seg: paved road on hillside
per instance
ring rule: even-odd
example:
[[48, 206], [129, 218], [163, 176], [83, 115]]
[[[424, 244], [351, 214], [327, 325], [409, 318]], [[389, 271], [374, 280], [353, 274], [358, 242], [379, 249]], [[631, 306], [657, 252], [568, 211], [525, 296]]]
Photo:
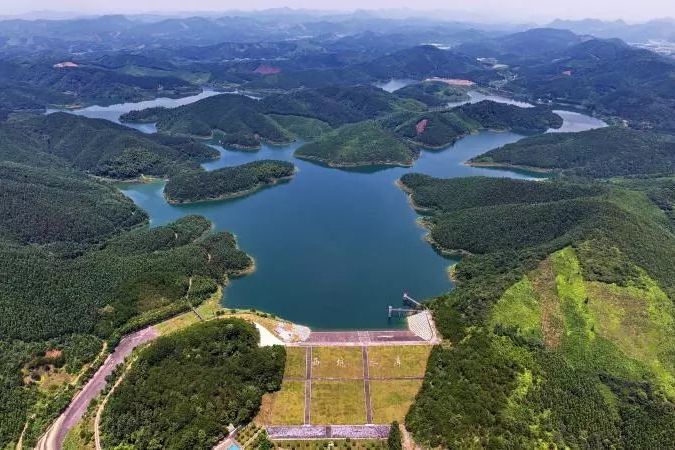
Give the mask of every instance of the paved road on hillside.
[[160, 333], [153, 327], [148, 327], [124, 337], [114, 351], [75, 397], [67, 408], [40, 439], [36, 447], [39, 450], [61, 450], [64, 439], [69, 430], [81, 419], [90, 403], [102, 390], [106, 384], [106, 377], [137, 347], [158, 337]]

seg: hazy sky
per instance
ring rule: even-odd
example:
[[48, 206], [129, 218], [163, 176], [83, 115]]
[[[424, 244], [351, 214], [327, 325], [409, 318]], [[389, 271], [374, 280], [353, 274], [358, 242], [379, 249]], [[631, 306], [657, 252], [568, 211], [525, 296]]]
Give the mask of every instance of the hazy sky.
[[499, 21], [504, 19], [522, 21], [535, 20], [542, 21], [558, 17], [563, 18], [580, 18], [591, 17], [607, 19], [622, 18], [631, 22], [663, 17], [675, 17], [675, 0], [413, 0], [318, 0], [188, 0], [116, 0], [110, 1], [94, 0], [0, 0], [0, 15], [16, 14], [40, 10], [80, 12], [90, 14], [109, 13], [201, 11], [222, 11], [236, 9], [260, 9], [282, 7], [341, 10], [410, 8], [429, 10], [439, 9], [465, 12], [467, 17], [475, 16], [487, 20]]

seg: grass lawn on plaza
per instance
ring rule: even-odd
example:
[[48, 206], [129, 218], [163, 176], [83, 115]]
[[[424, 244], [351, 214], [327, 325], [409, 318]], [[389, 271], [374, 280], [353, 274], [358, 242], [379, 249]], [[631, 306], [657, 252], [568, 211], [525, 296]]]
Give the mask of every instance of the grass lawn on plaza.
[[381, 424], [389, 423], [395, 420], [401, 422], [403, 422], [408, 410], [421, 386], [423, 380], [379, 380], [370, 382], [371, 402], [373, 413], [373, 422]]
[[364, 372], [362, 350], [360, 347], [314, 347], [312, 350], [312, 378], [358, 379], [359, 378], [364, 379]]
[[312, 424], [366, 424], [364, 380], [350, 380], [348, 381], [313, 381], [311, 392], [311, 418], [310, 420]]
[[416, 345], [414, 346], [374, 346], [368, 347], [369, 372], [370, 378], [391, 378], [414, 377], [423, 377], [426, 370], [427, 362], [432, 346], [426, 346]]
[[306, 349], [301, 347], [286, 347], [286, 362], [284, 376], [286, 378], [300, 378], [304, 379], [306, 376]]
[[271, 405], [267, 422], [271, 425], [300, 425], [304, 423], [304, 407], [305, 397], [304, 393], [305, 387], [305, 383], [301, 381], [283, 381], [281, 389], [272, 395]]

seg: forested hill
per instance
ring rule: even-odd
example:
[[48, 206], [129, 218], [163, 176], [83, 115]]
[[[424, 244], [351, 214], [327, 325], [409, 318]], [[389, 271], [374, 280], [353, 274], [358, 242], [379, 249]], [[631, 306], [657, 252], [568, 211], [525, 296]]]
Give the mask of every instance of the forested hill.
[[400, 110], [383, 116], [373, 121], [364, 121], [354, 124], [349, 124], [318, 137], [315, 141], [305, 144], [296, 150], [295, 155], [302, 158], [311, 159], [336, 167], [344, 166], [393, 165], [410, 166], [419, 152], [418, 147], [438, 148], [450, 145], [459, 138], [481, 129], [511, 130], [523, 133], [540, 133], [552, 128], [559, 128], [562, 124], [562, 119], [546, 107], [524, 108], [487, 101], [483, 101], [475, 104], [468, 104], [446, 110], [422, 112], [407, 110]]
[[118, 232], [143, 223], [147, 219], [147, 215], [122, 194], [112, 187], [95, 182], [88, 177], [75, 171], [46, 168], [36, 168], [9, 162], [0, 162], [0, 241], [10, 241], [24, 244], [75, 243], [95, 243]]
[[551, 128], [556, 129], [562, 127], [563, 119], [547, 107], [541, 106], [526, 108], [486, 100], [479, 102], [462, 105], [453, 109], [453, 111], [470, 119], [480, 124], [481, 127], [486, 129], [511, 130], [517, 133], [528, 134], [542, 133]]
[[[239, 274], [251, 267], [252, 259], [238, 248], [233, 236], [228, 232], [211, 233], [211, 225], [205, 218], [189, 216], [163, 227], [147, 228], [147, 215], [113, 187], [90, 176], [84, 172], [120, 178], [149, 174], [162, 175], [197, 169], [199, 161], [212, 157], [215, 151], [189, 139], [158, 135], [148, 136], [110, 122], [62, 114], [47, 116], [12, 118], [0, 125], [0, 305], [0, 403], [0, 448], [15, 443], [29, 417], [23, 443], [30, 446], [72, 398], [74, 386], [59, 381], [53, 390], [42, 389], [49, 378], [71, 380], [100, 352], [103, 338], [114, 345], [122, 335], [180, 313], [213, 295], [229, 275]], [[49, 351], [62, 355], [57, 358], [47, 357]]]
[[136, 448], [211, 449], [225, 436], [228, 425], [242, 426], [252, 420], [260, 408], [262, 395], [280, 389], [284, 369], [285, 351], [282, 346], [258, 347], [259, 334], [252, 324], [240, 319], [225, 319], [199, 323], [179, 332], [162, 337], [143, 350], [124, 379], [111, 397], [103, 415], [101, 425], [104, 444], [111, 449], [130, 445]]
[[177, 135], [193, 135], [203, 137], [210, 137], [215, 130], [224, 133], [229, 143], [244, 147], [254, 147], [258, 145], [260, 139], [277, 143], [289, 142], [290, 138], [284, 130], [275, 122], [264, 115], [264, 111], [258, 101], [242, 95], [234, 94], [224, 94], [203, 99], [194, 103], [171, 109], [155, 108], [143, 111], [133, 111], [122, 116], [120, 120], [129, 121], [156, 121], [158, 130], [162, 132]]
[[336, 126], [371, 119], [408, 105], [419, 108], [421, 104], [410, 100], [406, 100], [371, 86], [353, 86], [351, 87], [329, 87], [317, 89], [305, 89], [282, 94], [272, 95], [259, 100], [236, 94], [226, 94], [210, 97], [175, 109], [153, 108], [140, 111], [133, 111], [122, 116], [122, 121], [135, 122], [157, 122], [158, 130], [165, 133], [206, 137], [216, 133], [216, 137], [225, 144], [243, 147], [258, 147], [261, 141], [280, 143], [288, 142], [293, 139], [293, 133], [285, 129], [273, 117], [286, 116], [310, 118]]
[[518, 69], [518, 77], [505, 88], [533, 99], [549, 100], [556, 103], [578, 105], [591, 111], [628, 120], [630, 127], [661, 130], [670, 132], [675, 131], [675, 93], [673, 89], [673, 77], [675, 73], [675, 60], [657, 54], [647, 50], [636, 49], [619, 40], [604, 40], [594, 39], [573, 46], [565, 50], [522, 65]]
[[406, 418], [406, 425], [422, 444], [460, 449], [473, 444], [488, 448], [504, 445], [526, 448], [534, 446], [584, 448], [669, 448], [675, 445], [675, 435], [663, 431], [675, 428], [675, 368], [671, 362], [675, 345], [670, 337], [675, 330], [675, 286], [670, 269], [675, 263], [675, 234], [665, 215], [643, 191], [633, 190], [643, 182], [635, 180], [628, 190], [611, 185], [572, 184], [567, 181], [539, 182], [490, 178], [438, 179], [411, 173], [400, 180], [418, 207], [432, 208], [427, 221], [433, 241], [442, 249], [462, 248], [473, 253], [464, 257], [452, 273], [457, 283], [454, 291], [431, 302], [437, 326], [454, 345], [433, 350], [423, 387]]
[[147, 135], [132, 129], [101, 119], [91, 119], [64, 113], [52, 114], [13, 120], [0, 124], [0, 157], [5, 160], [35, 165], [68, 166], [97, 175], [119, 179], [135, 178], [141, 175], [167, 176], [182, 166], [195, 167], [201, 162], [214, 158], [219, 155], [216, 150], [187, 138], [174, 137], [157, 134]]
[[390, 115], [380, 120], [384, 127], [391, 130], [398, 136], [423, 147], [438, 148], [452, 144], [458, 139], [470, 133], [481, 129], [508, 130], [524, 134], [531, 134], [542, 133], [550, 129], [557, 129], [563, 124], [562, 118], [554, 113], [547, 107], [522, 108], [514, 105], [503, 104], [485, 100], [474, 104], [467, 104], [447, 110], [435, 110], [419, 113], [406, 111]]
[[171, 178], [166, 184], [164, 193], [169, 203], [187, 203], [230, 198], [251, 193], [265, 186], [277, 183], [281, 180], [288, 179], [294, 175], [295, 166], [290, 162], [271, 160], [260, 160], [245, 164], [208, 171], [191, 171], [179, 174]]
[[408, 166], [412, 165], [416, 153], [411, 147], [374, 121], [366, 121], [358, 123], [346, 125], [323, 135], [315, 141], [303, 145], [295, 151], [294, 155], [297, 157], [321, 162], [333, 167], [342, 167], [380, 165], [391, 165]]
[[33, 60], [29, 58], [17, 61], [5, 58], [0, 60], [0, 99], [3, 105], [13, 110], [42, 110], [49, 105], [92, 104], [107, 104], [146, 100], [158, 97], [179, 97], [199, 93], [201, 89], [189, 82], [174, 76], [133, 75], [104, 67], [79, 63], [72, 67], [54, 67], [55, 63], [64, 62], [43, 56]]
[[675, 172], [675, 137], [647, 131], [639, 131], [623, 128], [609, 127], [577, 133], [554, 133], [527, 138], [491, 151], [472, 159], [471, 162], [480, 165], [510, 165], [525, 166], [550, 170], [560, 170], [565, 173], [570, 174], [601, 178], [632, 175], [655, 175], [672, 176]]

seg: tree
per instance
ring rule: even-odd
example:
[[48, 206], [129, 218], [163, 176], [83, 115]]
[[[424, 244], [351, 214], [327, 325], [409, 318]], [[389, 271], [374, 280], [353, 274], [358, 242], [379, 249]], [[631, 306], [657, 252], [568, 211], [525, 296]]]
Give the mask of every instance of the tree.
[[402, 450], [402, 437], [398, 422], [394, 421], [391, 426], [387, 442], [389, 450]]

